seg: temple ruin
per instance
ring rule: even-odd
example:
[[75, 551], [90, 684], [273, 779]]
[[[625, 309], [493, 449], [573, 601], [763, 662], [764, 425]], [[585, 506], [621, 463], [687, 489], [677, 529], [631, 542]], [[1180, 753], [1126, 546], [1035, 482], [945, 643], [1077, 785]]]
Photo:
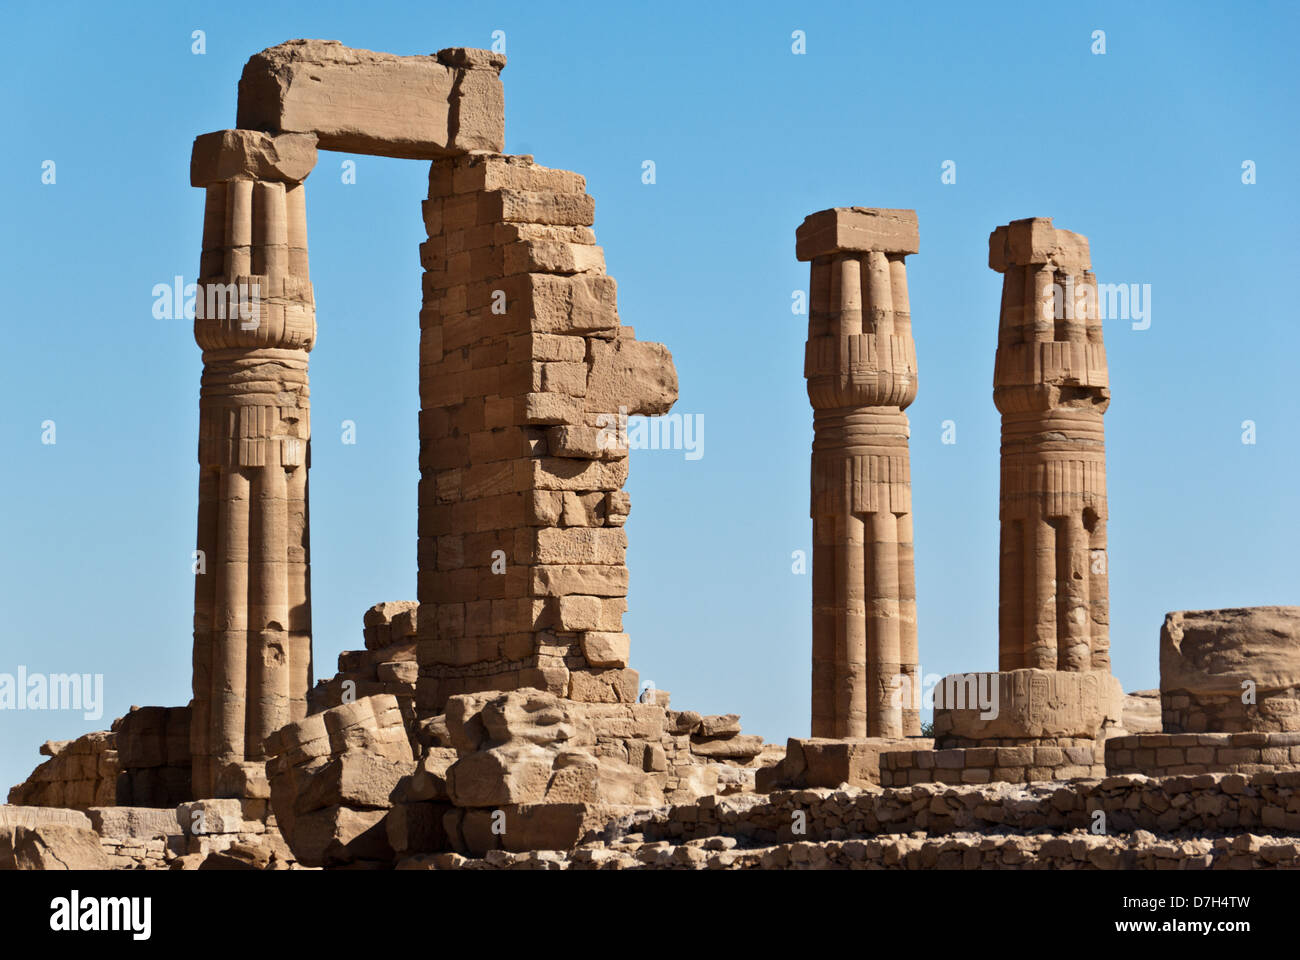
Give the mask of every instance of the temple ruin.
[[[202, 351], [192, 699], [188, 706], [134, 708], [104, 731], [42, 745], [43, 762], [0, 809], [0, 867], [160, 869], [445, 868], [650, 869], [1268, 867], [1300, 863], [1300, 606], [1170, 612], [1159, 635], [1160, 690], [1125, 696], [1110, 667], [1104, 417], [1111, 396], [1089, 241], [1042, 218], [1014, 220], [989, 236], [988, 265], [1003, 276], [992, 393], [1002, 421], [997, 672], [948, 676], [937, 692], [931, 736], [922, 734], [908, 415], [918, 384], [905, 258], [920, 251], [914, 210], [838, 206], [809, 215], [796, 230], [796, 260], [810, 264], [810, 303], [804, 373], [813, 414], [809, 501], [813, 542], [811, 732], [777, 747], [741, 730], [739, 716], [674, 708], [669, 691], [641, 688], [622, 621], [628, 603], [626, 417], [667, 413], [678, 396], [671, 354], [621, 322], [582, 176], [504, 153], [503, 55], [464, 47], [405, 57], [297, 39], [254, 54], [240, 77], [235, 127], [195, 138], [189, 176], [205, 193], [194, 337]], [[342, 652], [334, 676], [322, 676], [312, 650], [308, 473], [311, 457], [308, 357], [317, 340], [305, 184], [322, 149], [428, 161], [421, 266], [417, 599], [380, 601], [361, 614], [362, 649]]]

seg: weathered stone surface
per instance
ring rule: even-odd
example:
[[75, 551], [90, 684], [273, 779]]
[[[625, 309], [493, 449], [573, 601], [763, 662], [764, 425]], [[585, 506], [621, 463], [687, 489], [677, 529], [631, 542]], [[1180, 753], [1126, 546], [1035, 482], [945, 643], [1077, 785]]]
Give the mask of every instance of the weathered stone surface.
[[150, 839], [161, 836], [167, 837], [184, 835], [187, 831], [178, 821], [176, 808], [112, 807], [92, 807], [87, 812], [94, 829], [101, 837], [125, 839]]
[[919, 233], [916, 215], [914, 210], [853, 207], [828, 209], [809, 215], [796, 231], [796, 259], [806, 261], [841, 253], [863, 253], [914, 254], [919, 251]]
[[459, 758], [457, 751], [451, 748], [429, 747], [419, 762], [408, 787], [406, 797], [409, 801], [445, 801], [450, 798], [447, 783], [447, 771]]
[[451, 808], [444, 803], [400, 803], [393, 806], [385, 821], [387, 840], [396, 854], [401, 856], [447, 850], [449, 845], [444, 825], [444, 817]]
[[401, 56], [345, 47], [334, 40], [294, 40], [256, 53], [245, 65], [239, 84], [238, 126], [243, 129], [318, 135], [320, 149], [421, 159], [474, 151], [500, 152], [504, 147], [504, 100], [499, 75], [506, 57], [485, 51], [452, 48], [431, 56]]
[[1162, 732], [1161, 707], [1160, 694], [1159, 690], [1132, 691], [1124, 696], [1122, 723], [1123, 730], [1130, 734], [1157, 733]]
[[6, 804], [0, 806], [0, 832], [17, 827], [37, 828], [52, 824], [91, 829], [94, 824], [87, 812], [66, 808]]
[[989, 254], [989, 267], [998, 272], [1005, 272], [1012, 266], [1030, 264], [1050, 264], [1062, 266], [1072, 273], [1087, 270], [1090, 262], [1090, 254], [1087, 238], [1079, 234], [1053, 227], [1051, 218], [1025, 218], [999, 227], [990, 235]]
[[85, 809], [90, 806], [117, 803], [120, 772], [116, 734], [110, 731], [96, 731], [60, 745], [54, 750], [48, 742], [42, 749], [42, 753], [51, 757], [36, 768], [26, 781], [11, 788], [8, 794], [8, 803], [19, 806]]
[[791, 738], [787, 742], [785, 755], [781, 763], [759, 770], [755, 788], [761, 792], [779, 789], [827, 787], [837, 788], [845, 784], [856, 787], [878, 786], [881, 782], [881, 755], [888, 752], [924, 750], [933, 746], [933, 740], [918, 738], [887, 739], [879, 738], [855, 739]]
[[179, 804], [175, 812], [175, 818], [183, 833], [195, 835], [226, 834], [236, 834], [242, 832], [245, 820], [240, 799], [208, 799]]
[[20, 825], [0, 827], [0, 869], [33, 870], [106, 870], [109, 865], [96, 833], [87, 826], [68, 823], [47, 822], [31, 826]]
[[1164, 728], [1166, 733], [1216, 731], [1300, 731], [1300, 606], [1271, 606], [1198, 611], [1179, 611], [1168, 614], [1162, 627], [1160, 642], [1161, 693]]
[[527, 742], [501, 745], [473, 753], [460, 760], [447, 771], [448, 792], [453, 804], [466, 807], [495, 807], [503, 804], [536, 802], [544, 800], [557, 753]]
[[[448, 724], [453, 742], [467, 746], [460, 759], [445, 770], [447, 795], [457, 807], [492, 808], [510, 805], [583, 803], [630, 804], [662, 803], [663, 791], [647, 772], [644, 752], [639, 769], [613, 756], [592, 754], [598, 728], [602, 736], [662, 733], [662, 725], [637, 726], [635, 715], [624, 718], [633, 722], [624, 729], [611, 726], [610, 708], [578, 705], [536, 689], [522, 689], [485, 697], [478, 695], [452, 697], [448, 702]], [[655, 713], [655, 707], [618, 707], [612, 710]]]
[[317, 163], [316, 139], [314, 135], [293, 133], [273, 135], [254, 130], [222, 130], [201, 135], [195, 139], [192, 150], [190, 174], [192, 187], [203, 187], [236, 179], [273, 180], [288, 183], [302, 183]]
[[582, 634], [581, 644], [584, 657], [592, 667], [603, 668], [626, 668], [630, 655], [630, 637], [624, 633], [588, 631]]
[[[1066, 738], [1098, 738], [1106, 728], [1121, 726], [1124, 700], [1121, 684], [1108, 672], [1055, 671], [1024, 669], [987, 674], [959, 674], [943, 678], [944, 706], [935, 705], [934, 734], [942, 747], [946, 738], [968, 740]], [[973, 678], [979, 690], [991, 695], [988, 705], [979, 705], [982, 694], [971, 688]]]
[[638, 342], [618, 316], [616, 282], [607, 273], [593, 231], [594, 203], [579, 175], [541, 167], [527, 157], [482, 154], [434, 161], [424, 213], [429, 238], [420, 251], [425, 273], [421, 347], [420, 617], [415, 705], [420, 716], [444, 713], [449, 696], [530, 686], [582, 702], [627, 703], [638, 693], [621, 624], [628, 584], [625, 526], [631, 502], [622, 488], [628, 475], [626, 416], [665, 414], [677, 396], [677, 381], [670, 355], [661, 345]]
[[736, 714], [702, 716], [698, 732], [701, 736], [712, 737], [739, 734], [741, 730], [740, 717]]
[[377, 695], [347, 703], [285, 726], [267, 741], [271, 805], [280, 830], [297, 860], [308, 866], [336, 865], [361, 861], [391, 861], [393, 855], [384, 821], [390, 808], [406, 795], [417, 768], [399, 700], [390, 695]]
[[738, 735], [721, 738], [692, 738], [691, 749], [696, 755], [712, 758], [726, 758], [731, 759], [755, 757], [762, 752], [763, 746], [762, 738], [755, 735]]
[[678, 381], [671, 355], [663, 344], [625, 339], [617, 339], [610, 341], [592, 341], [590, 348], [590, 364], [586, 385], [586, 411], [614, 416], [619, 414], [655, 416], [667, 413], [676, 401], [678, 394]]
[[298, 818], [292, 850], [299, 861], [308, 866], [342, 865], [359, 861], [391, 862], [394, 855], [384, 823], [388, 810], [355, 810], [341, 805], [315, 811]]
[[415, 772], [414, 761], [392, 761], [375, 754], [358, 750], [348, 750], [318, 770], [299, 794], [295, 805], [298, 813], [302, 814], [330, 806], [344, 806], [356, 809], [387, 809], [392, 805], [398, 784]]
[[[192, 726], [190, 706], [180, 707], [134, 707], [111, 725], [116, 738], [119, 772], [116, 788], [116, 804], [146, 807], [171, 807], [194, 798], [191, 779], [192, 762], [191, 747]], [[230, 793], [223, 796], [242, 795]]]

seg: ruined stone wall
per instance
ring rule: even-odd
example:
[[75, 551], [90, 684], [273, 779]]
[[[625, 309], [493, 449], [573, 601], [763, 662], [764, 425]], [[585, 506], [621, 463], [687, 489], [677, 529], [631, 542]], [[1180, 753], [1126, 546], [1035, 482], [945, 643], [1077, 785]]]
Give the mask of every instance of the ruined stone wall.
[[338, 706], [347, 701], [380, 694], [392, 694], [402, 705], [413, 705], [418, 670], [416, 647], [418, 604], [412, 601], [395, 601], [375, 604], [363, 616], [364, 649], [345, 651], [338, 656], [338, 673], [332, 678], [320, 681], [308, 694], [309, 713], [316, 713]]
[[1151, 776], [1185, 775], [1216, 772], [1250, 774], [1300, 769], [1300, 733], [1244, 732], [1240, 733], [1150, 734], [1110, 738], [1105, 745], [1107, 771], [1112, 774], [1142, 773]]
[[117, 803], [117, 782], [120, 769], [116, 735], [110, 731], [96, 731], [72, 741], [48, 741], [40, 747], [40, 754], [50, 758], [38, 766], [24, 783], [14, 786], [8, 793], [8, 804], [38, 807], [63, 807], [83, 810], [94, 805]]
[[1163, 732], [1167, 733], [1246, 732], [1300, 733], [1300, 607], [1267, 606], [1248, 608], [1171, 612], [1166, 616], [1160, 635], [1160, 691]]
[[618, 435], [619, 414], [661, 414], [676, 398], [676, 374], [662, 345], [638, 342], [618, 320], [614, 279], [607, 275], [592, 229], [594, 204], [580, 175], [538, 166], [530, 158], [486, 154], [433, 161], [424, 215], [430, 238], [420, 252], [425, 269], [420, 351], [419, 628], [417, 706], [422, 716], [434, 715], [456, 693], [533, 687], [582, 701], [631, 702], [637, 697], [637, 673], [628, 669], [629, 641], [622, 628], [628, 584], [624, 522], [629, 510], [626, 445]]
[[116, 805], [136, 807], [173, 807], [193, 798], [191, 775], [191, 709], [187, 707], [151, 707], [135, 708], [114, 723], [120, 769], [116, 797]]
[[920, 783], [973, 784], [993, 782], [1022, 783], [1042, 781], [1055, 781], [1104, 776], [1107, 771], [1103, 743], [1089, 738], [1042, 738], [1018, 743], [1009, 740], [1004, 744], [991, 740], [968, 746], [916, 751], [898, 751], [882, 754], [880, 760], [880, 782], [882, 786], [903, 786]]
[[574, 851], [535, 851], [520, 854], [497, 850], [482, 858], [467, 858], [454, 853], [410, 859], [399, 864], [399, 869], [529, 870], [889, 870], [964, 869], [1067, 870], [1300, 869], [1300, 840], [1245, 834], [1230, 837], [1169, 840], [1144, 831], [1118, 837], [1096, 836], [1080, 830], [1062, 835], [966, 835], [950, 837], [879, 836], [870, 839], [812, 842], [803, 841], [741, 848], [730, 837], [714, 837], [680, 843], [659, 842], [583, 846]]
[[[767, 843], [796, 840], [840, 840], [854, 836], [924, 832], [933, 836], [963, 830], [992, 832], [1091, 829], [1097, 809], [1105, 812], [1107, 833], [1147, 830], [1170, 834], [1246, 830], [1300, 833], [1300, 771], [1252, 774], [1212, 774], [1163, 778], [1129, 775], [1062, 783], [966, 785], [923, 784], [887, 790], [813, 789], [721, 798], [706, 797], [694, 803], [649, 812], [624, 824], [626, 832], [641, 832], [647, 840], [732, 836]], [[794, 811], [803, 811], [806, 833], [794, 835]]]

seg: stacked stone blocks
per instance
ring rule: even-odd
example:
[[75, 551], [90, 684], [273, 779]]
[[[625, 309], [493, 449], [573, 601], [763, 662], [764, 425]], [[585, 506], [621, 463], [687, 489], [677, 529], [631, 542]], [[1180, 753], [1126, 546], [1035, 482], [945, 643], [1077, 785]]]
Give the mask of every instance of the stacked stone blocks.
[[630, 646], [621, 621], [627, 594], [625, 519], [628, 513], [626, 445], [619, 429], [621, 416], [666, 413], [676, 396], [676, 374], [663, 346], [638, 342], [617, 317], [614, 286], [592, 232], [593, 204], [580, 175], [540, 167], [529, 158], [484, 154], [433, 161], [425, 216], [430, 238], [422, 248], [425, 300], [421, 316], [421, 437], [418, 709], [423, 716], [439, 713], [450, 695], [530, 686], [584, 702], [632, 702], [637, 696], [637, 675], [627, 667]]

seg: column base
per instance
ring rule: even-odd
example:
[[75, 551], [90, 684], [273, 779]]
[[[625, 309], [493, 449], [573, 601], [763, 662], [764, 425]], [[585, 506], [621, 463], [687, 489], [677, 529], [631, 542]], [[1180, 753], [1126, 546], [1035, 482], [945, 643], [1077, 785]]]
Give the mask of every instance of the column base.
[[1124, 695], [1119, 681], [1108, 672], [1082, 672], [1028, 669], [1008, 671], [949, 675], [935, 691], [934, 734], [939, 747], [954, 747], [994, 740], [1033, 741], [1064, 739], [1104, 740], [1110, 730], [1122, 726]]

